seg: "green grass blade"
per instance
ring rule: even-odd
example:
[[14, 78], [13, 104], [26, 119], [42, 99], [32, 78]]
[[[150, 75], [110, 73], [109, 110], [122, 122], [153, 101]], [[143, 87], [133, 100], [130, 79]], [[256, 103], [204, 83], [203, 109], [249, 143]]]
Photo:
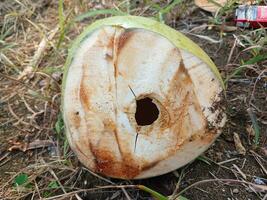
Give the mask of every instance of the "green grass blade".
[[55, 130], [58, 135], [60, 135], [62, 132], [63, 134], [64, 126], [63, 116], [61, 112], [58, 114], [57, 120], [55, 124]]
[[158, 16], [159, 20], [161, 23], [165, 23], [164, 20], [164, 18], [165, 14], [169, 13], [175, 6], [183, 2], [183, 0], [174, 0], [174, 1], [165, 7], [159, 10]]
[[252, 65], [265, 60], [267, 59], [267, 54], [260, 54], [250, 59], [244, 63], [240, 67], [236, 68], [234, 72], [227, 77], [224, 81], [225, 84], [232, 78], [238, 74], [243, 71], [243, 69], [247, 68], [247, 65]]
[[174, 1], [165, 7], [160, 11], [162, 13], [160, 14], [164, 14], [163, 15], [168, 13], [177, 5], [183, 2], [183, 0], [174, 0]]
[[165, 23], [164, 16], [160, 11], [158, 14], [158, 21], [162, 23]]
[[92, 10], [82, 14], [76, 17], [75, 17], [74, 21], [77, 22], [81, 21], [87, 18], [94, 17], [99, 15], [103, 15], [108, 14], [113, 16], [117, 16], [128, 15], [128, 14], [123, 12], [119, 10], [113, 9], [104, 9], [100, 10]]
[[62, 72], [63, 74], [64, 70], [62, 67], [54, 66], [52, 67], [45, 67], [39, 70], [42, 72], [50, 75], [56, 72]]
[[230, 79], [234, 77], [241, 72], [242, 72], [243, 69], [248, 67], [245, 65], [243, 65], [235, 69], [233, 73], [228, 76], [227, 77], [224, 81], [224, 84], [228, 84], [227, 83]]
[[63, 40], [65, 36], [65, 24], [64, 9], [63, 0], [59, 0], [58, 9], [59, 22], [60, 32], [59, 40], [57, 46], [58, 49]]
[[199, 160], [207, 164], [207, 165], [211, 165], [211, 164], [208, 159], [209, 158], [207, 158], [203, 156], [199, 156], [198, 158], [197, 156], [197, 160]]
[[60, 31], [64, 31], [64, 20], [65, 22], [64, 13], [63, 4], [63, 0], [59, 0], [58, 13], [59, 17], [59, 21]]
[[64, 140], [63, 149], [63, 157], [66, 158], [67, 156], [67, 155], [69, 148], [69, 144], [67, 138], [63, 138], [66, 140]]
[[9, 27], [6, 31], [4, 31], [4, 27], [2, 27], [1, 35], [0, 36], [0, 40], [3, 40], [8, 36], [12, 34], [13, 27]]
[[176, 200], [189, 200], [189, 199], [180, 195]]
[[57, 181], [55, 180], [51, 181], [48, 185], [48, 188], [51, 189], [56, 189], [60, 188], [60, 187]]
[[142, 190], [151, 194], [155, 199], [160, 200], [168, 200], [168, 197], [165, 196], [147, 187], [143, 185], [138, 185], [137, 187], [141, 190]]
[[[157, 200], [169, 200], [169, 198], [168, 197], [161, 194], [143, 185], [137, 185], [137, 189], [138, 187], [139, 189], [149, 193]], [[187, 198], [180, 195], [177, 199], [176, 197], [176, 200], [190, 200], [188, 199]]]
[[150, 3], [149, 6], [150, 6], [154, 9], [158, 11], [160, 11], [162, 8], [156, 3]]
[[259, 62], [263, 61], [267, 59], [267, 54], [266, 53], [264, 54], [260, 54], [250, 59], [243, 64], [246, 65], [250, 65], [255, 64]]

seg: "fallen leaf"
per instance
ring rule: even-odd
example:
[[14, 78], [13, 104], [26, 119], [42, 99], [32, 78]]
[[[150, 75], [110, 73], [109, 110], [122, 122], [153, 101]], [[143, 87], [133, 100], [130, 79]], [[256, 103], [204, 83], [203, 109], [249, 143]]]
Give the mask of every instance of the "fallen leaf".
[[244, 155], [246, 154], [246, 150], [242, 144], [242, 143], [238, 134], [234, 132], [234, 136], [233, 137], [236, 149], [239, 154]]
[[[228, 0], [195, 0], [195, 4], [202, 9], [207, 11], [213, 13], [217, 12], [220, 8], [226, 5], [227, 1]], [[256, 1], [254, 0], [241, 0], [237, 2], [240, 5], [250, 5], [255, 4]]]
[[227, 3], [227, 0], [195, 0], [195, 5], [196, 5], [202, 9], [209, 12], [214, 13], [216, 12]]
[[16, 176], [14, 181], [16, 186], [19, 186], [25, 184], [28, 180], [28, 175], [23, 173], [19, 174], [18, 176]]
[[11, 144], [12, 142], [12, 146], [7, 150], [10, 151], [16, 150], [25, 151], [24, 148], [25, 148], [25, 144], [19, 143], [21, 142], [16, 142], [10, 141]]
[[255, 0], [240, 0], [236, 2], [241, 5], [252, 5], [258, 2]]

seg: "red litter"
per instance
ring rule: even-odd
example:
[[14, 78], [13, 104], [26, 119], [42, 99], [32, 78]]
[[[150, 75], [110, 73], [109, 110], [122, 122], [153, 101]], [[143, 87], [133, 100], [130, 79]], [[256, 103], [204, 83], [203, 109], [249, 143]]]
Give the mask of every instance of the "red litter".
[[235, 16], [236, 26], [241, 27], [247, 28], [250, 27], [254, 28], [267, 27], [267, 6], [250, 6], [240, 5], [236, 10]]

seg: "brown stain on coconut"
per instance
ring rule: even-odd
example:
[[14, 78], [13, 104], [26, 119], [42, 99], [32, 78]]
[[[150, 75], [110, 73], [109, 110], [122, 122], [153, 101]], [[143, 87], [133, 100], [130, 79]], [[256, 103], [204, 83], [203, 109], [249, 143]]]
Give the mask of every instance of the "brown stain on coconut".
[[95, 167], [95, 171], [112, 177], [117, 177], [129, 179], [136, 177], [140, 173], [141, 169], [140, 168], [136, 163], [134, 159], [132, 159], [130, 155], [126, 156], [125, 154], [125, 159], [121, 160], [123, 161], [118, 161], [118, 160], [113, 154], [113, 153], [108, 150], [104, 149], [92, 149], [92, 151], [95, 157], [95, 161], [96, 166]]
[[123, 74], [122, 73], [118, 71], [118, 58], [123, 48], [133, 35], [134, 33], [131, 31], [126, 31], [120, 27], [118, 27], [117, 26], [116, 31], [119, 34], [117, 35], [116, 33], [114, 34], [112, 46], [113, 50], [113, 60], [112, 60], [114, 68], [114, 75], [116, 83], [115, 82], [117, 88], [117, 82], [116, 80], [118, 76], [119, 75], [123, 76]]
[[104, 130], [114, 132], [116, 130], [116, 126], [114, 122], [112, 121], [114, 120], [108, 119], [104, 119], [103, 122], [104, 126]]
[[83, 81], [80, 87], [80, 98], [82, 103], [86, 109], [89, 109], [89, 100], [87, 92], [86, 87], [83, 83]]
[[140, 174], [140, 173], [150, 169], [156, 166], [162, 159], [157, 159], [157, 160], [153, 162], [148, 164], [143, 161], [142, 165], [138, 165], [138, 161], [134, 159], [132, 154], [126, 154], [124, 155], [122, 160], [121, 161], [114, 157], [113, 153], [106, 149], [92, 149], [93, 154], [95, 157], [95, 170], [96, 172], [104, 174], [108, 176], [121, 178], [130, 179], [134, 178]]
[[[115, 37], [116, 33], [115, 31], [113, 35], [108, 42], [107, 47], [106, 45], [107, 49], [106, 54], [105, 53], [106, 59], [108, 62], [113, 62], [114, 55], [114, 51]], [[106, 37], [108, 37], [107, 35]]]
[[123, 48], [126, 44], [128, 41], [129, 43], [129, 41], [135, 33], [133, 32], [135, 31], [131, 31], [129, 30], [124, 32], [120, 35], [118, 44], [117, 48], [117, 52], [119, 55], [119, 53]]
[[213, 130], [208, 130], [207, 128], [207, 133], [206, 134], [201, 136], [201, 142], [205, 145], [210, 144], [216, 137], [215, 131]]
[[158, 105], [160, 112], [160, 114], [158, 122], [160, 125], [160, 129], [161, 133], [163, 131], [170, 126], [170, 115], [166, 108], [159, 102], [157, 105]]
[[142, 171], [146, 171], [156, 166], [161, 160], [159, 160], [159, 159], [155, 161], [148, 164], [144, 165], [144, 167], [142, 167]]
[[90, 108], [89, 94], [89, 90], [86, 86], [86, 84], [85, 79], [87, 78], [86, 74], [86, 70], [87, 66], [86, 64], [83, 64], [82, 71], [82, 78], [79, 90], [79, 94], [81, 102], [84, 108], [88, 111]]
[[[168, 91], [168, 95], [165, 102], [163, 104], [169, 109], [171, 113], [171, 120], [170, 125], [172, 132], [177, 135], [177, 147], [179, 147], [181, 143], [180, 139], [186, 139], [186, 134], [192, 132], [191, 128], [192, 124], [191, 117], [189, 113], [189, 106], [193, 106], [194, 110], [198, 113], [198, 117], [200, 117], [202, 121], [206, 121], [200, 106], [198, 100], [194, 91], [194, 86], [190, 76], [187, 70], [184, 65], [182, 57], [181, 59], [180, 65], [174, 76], [170, 83], [170, 87]], [[201, 130], [195, 131], [192, 133], [197, 135], [201, 135], [206, 132], [206, 126], [202, 126]], [[177, 107], [176, 103], [180, 98], [180, 103]]]

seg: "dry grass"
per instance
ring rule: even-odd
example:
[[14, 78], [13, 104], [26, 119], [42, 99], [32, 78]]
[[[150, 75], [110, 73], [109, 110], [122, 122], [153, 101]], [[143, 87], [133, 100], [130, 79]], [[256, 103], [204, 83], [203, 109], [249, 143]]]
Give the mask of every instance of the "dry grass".
[[[190, 1], [179, 6], [175, 5], [168, 7], [173, 1], [84, 1], [64, 0], [64, 15], [59, 15], [58, 2], [54, 0], [50, 1], [42, 0], [4, 0], [0, 5], [0, 136], [0, 198], [7, 199], [40, 199], [44, 198], [59, 199], [125, 199], [148, 199], [147, 195], [141, 192], [134, 186], [120, 186], [118, 185], [146, 184], [168, 195], [175, 191], [175, 196], [182, 191], [184, 195], [193, 198], [200, 196], [204, 199], [210, 198], [207, 193], [214, 193], [213, 197], [217, 195], [221, 188], [226, 189], [226, 197], [243, 199], [242, 195], [255, 199], [267, 199], [266, 192], [267, 175], [266, 171], [267, 161], [266, 133], [267, 127], [266, 91], [267, 85], [267, 64], [266, 57], [267, 47], [266, 29], [256, 31], [248, 30], [225, 33], [220, 24], [215, 24], [211, 16], [203, 12], [193, 12], [197, 9]], [[98, 18], [109, 16], [105, 13], [119, 14], [118, 12], [157, 18], [186, 33], [201, 45], [215, 61], [227, 82], [228, 108], [228, 124], [222, 137], [219, 138], [217, 145], [207, 152], [205, 162], [198, 161], [164, 177], [168, 182], [156, 179], [140, 182], [135, 182], [112, 180], [101, 177], [86, 170], [79, 164], [75, 156], [68, 147], [62, 128], [62, 123], [60, 117], [60, 102], [61, 82], [63, 67], [67, 54], [67, 50], [73, 39], [80, 34], [84, 27]], [[238, 133], [247, 151], [245, 156], [234, 154], [235, 149], [232, 137], [234, 131]], [[17, 186], [15, 179], [24, 173], [27, 177], [27, 183]], [[101, 10], [96, 13], [89, 13], [90, 17], [79, 21], [83, 16], [79, 16], [93, 9]], [[233, 184], [239, 184], [239, 194], [233, 192]], [[197, 170], [200, 167], [200, 171], [194, 174], [191, 169]], [[188, 186], [194, 182], [195, 190]], [[219, 15], [222, 22], [225, 15]], [[196, 35], [204, 36], [197, 40]], [[214, 28], [209, 33], [208, 27]], [[101, 190], [95, 188], [102, 185]], [[213, 43], [214, 39], [219, 43]], [[156, 186], [161, 183], [160, 187]]]

